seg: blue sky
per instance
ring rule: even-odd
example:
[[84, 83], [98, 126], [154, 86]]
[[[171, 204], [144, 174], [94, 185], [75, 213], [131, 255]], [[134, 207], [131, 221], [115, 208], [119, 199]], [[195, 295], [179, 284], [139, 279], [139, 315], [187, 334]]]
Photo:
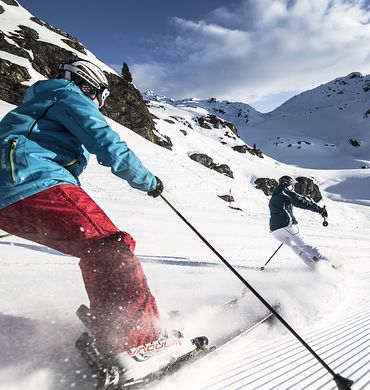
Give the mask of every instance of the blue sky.
[[65, 0], [57, 3], [46, 0], [19, 0], [20, 4], [36, 16], [73, 35], [105, 63], [119, 69], [123, 61], [127, 62], [133, 75], [135, 85], [142, 91], [153, 89], [156, 93], [176, 98], [198, 97], [203, 98], [213, 97], [247, 103], [264, 112], [272, 110], [293, 95], [354, 71], [370, 74], [370, 0], [189, 0], [185, 1], [167, 0]]

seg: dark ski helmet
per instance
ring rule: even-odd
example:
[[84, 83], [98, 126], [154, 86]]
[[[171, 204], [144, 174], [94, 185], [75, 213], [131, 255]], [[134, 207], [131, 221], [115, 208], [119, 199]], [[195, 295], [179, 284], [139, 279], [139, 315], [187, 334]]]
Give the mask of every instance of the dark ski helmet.
[[295, 182], [293, 178], [289, 176], [284, 176], [280, 177], [280, 178], [278, 182], [279, 184], [280, 185], [288, 188], [290, 186], [294, 187], [294, 184]]
[[58, 70], [60, 77], [64, 78], [73, 82], [81, 89], [84, 94], [93, 100], [98, 99], [99, 107], [103, 107], [105, 101], [109, 94], [107, 78], [101, 69], [90, 61], [77, 58], [64, 63], [59, 66]]

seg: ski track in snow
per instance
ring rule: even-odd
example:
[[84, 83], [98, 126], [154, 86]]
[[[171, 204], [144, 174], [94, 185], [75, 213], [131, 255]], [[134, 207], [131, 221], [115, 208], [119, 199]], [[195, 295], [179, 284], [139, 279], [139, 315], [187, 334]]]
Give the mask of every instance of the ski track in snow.
[[[324, 269], [316, 273], [309, 271], [286, 246], [281, 248], [263, 272], [259, 269], [279, 245], [268, 233], [267, 224], [268, 218], [266, 197], [248, 187], [239, 198], [242, 211], [232, 210], [214, 195], [211, 183], [217, 188], [220, 184], [219, 174], [209, 176], [209, 171], [186, 161], [183, 168], [176, 167], [175, 173], [181, 180], [176, 180], [163, 159], [154, 153], [152, 163], [154, 172], [162, 172], [168, 185], [165, 194], [224, 257], [239, 268], [239, 272], [271, 303], [281, 302], [281, 314], [303, 335], [329, 320], [337, 327], [348, 310], [363, 311], [369, 303], [368, 290], [370, 273], [369, 260], [370, 243], [368, 239], [370, 221], [367, 207], [326, 201], [329, 211], [329, 227], [323, 228], [319, 216], [298, 210], [301, 231], [340, 267], [338, 272]], [[0, 327], [0, 390], [60, 390], [70, 389], [91, 390], [95, 383], [74, 347], [75, 341], [84, 329], [74, 313], [81, 303], [87, 303], [77, 260], [41, 246], [13, 237], [0, 240]], [[117, 225], [131, 233], [137, 242], [136, 252], [142, 259], [149, 283], [162, 313], [175, 309], [184, 313], [180, 324], [163, 321], [166, 327], [177, 327], [187, 336], [207, 335], [212, 338], [258, 316], [264, 308], [253, 296], [247, 295], [241, 310], [229, 319], [221, 316], [216, 306], [241, 293], [243, 286], [178, 218], [161, 201], [132, 190], [119, 180], [107, 175], [107, 171], [93, 162], [84, 176], [83, 186], [103, 207]], [[300, 381], [310, 390], [333, 389], [333, 381], [302, 351], [297, 359], [287, 356], [286, 360], [279, 358], [279, 345], [286, 332], [280, 324], [270, 328], [264, 326], [204, 359], [150, 387], [155, 390], [190, 389], [302, 389]], [[365, 389], [369, 376], [362, 366], [368, 362], [364, 349], [369, 340], [361, 335], [345, 342], [351, 345], [342, 353], [337, 350], [338, 362], [333, 360], [333, 368], [359, 381], [353, 389]], [[338, 332], [331, 343], [317, 346], [330, 361], [330, 354], [335, 352], [343, 334]], [[250, 361], [261, 359], [263, 348], [271, 348], [271, 365], [254, 367]], [[129, 133], [144, 158], [150, 154], [143, 145], [147, 142]], [[295, 364], [308, 368], [305, 376]], [[357, 335], [357, 325], [353, 323], [353, 334]], [[262, 382], [271, 378], [273, 386]], [[326, 327], [321, 330], [317, 331], [324, 336]], [[283, 384], [273, 375], [281, 376]], [[197, 193], [190, 189], [198, 186]], [[285, 388], [285, 378], [290, 384]]]
[[[0, 320], [1, 328], [0, 389], [56, 389], [91, 389], [94, 383], [73, 345], [83, 328], [73, 313], [81, 302], [87, 302], [76, 260], [11, 236], [0, 242], [0, 248], [12, 248], [8, 259], [0, 258], [0, 273], [8, 282], [0, 285], [1, 295], [9, 298], [0, 304]], [[277, 299], [282, 303], [281, 312], [318, 352], [334, 368], [360, 382], [354, 389], [365, 388], [369, 379], [364, 366], [369, 346], [369, 303], [365, 291], [370, 271], [365, 259], [370, 247], [361, 240], [361, 256], [354, 258], [350, 264], [344, 261], [339, 272], [325, 269], [315, 275], [291, 257], [277, 255], [265, 271], [241, 269], [241, 273], [271, 302]], [[236, 342], [150, 387], [154, 389], [226, 389], [333, 389], [333, 383], [327, 375], [291, 336], [282, 336], [285, 332], [280, 324], [272, 328], [264, 326]], [[242, 287], [224, 267], [185, 266], [185, 262], [192, 259], [182, 259], [182, 265], [177, 264], [180, 258], [167, 256], [168, 264], [161, 263], [162, 256], [143, 255], [143, 265], [163, 312], [176, 308], [184, 312], [180, 329], [191, 337], [206, 334], [211, 337], [230, 330], [230, 326], [259, 314], [264, 307], [250, 294], [245, 299], [242, 311], [228, 322], [218, 317], [217, 305], [239, 293]], [[351, 235], [339, 237], [337, 252], [349, 251], [348, 244], [353, 242]], [[262, 260], [238, 260], [245, 265], [259, 267]], [[359, 308], [345, 314], [355, 301]], [[13, 286], [10, 292], [6, 286]], [[363, 319], [356, 323], [357, 317]]]
[[[235, 181], [198, 165], [180, 153], [165, 151], [119, 126], [115, 125], [135, 151], [164, 181], [166, 189], [164, 194], [230, 263], [240, 267], [239, 271], [270, 303], [281, 302], [281, 314], [301, 333], [328, 321], [339, 322], [349, 309], [363, 310], [368, 304], [369, 258], [370, 244], [368, 237], [370, 222], [368, 207], [335, 202], [325, 197], [329, 212], [329, 226], [324, 228], [318, 215], [300, 210], [296, 213], [303, 233], [340, 267], [338, 272], [323, 269], [315, 274], [307, 269], [288, 248], [282, 247], [263, 272], [258, 270], [279, 245], [268, 233], [267, 198], [250, 184], [250, 177], [261, 169], [270, 177], [277, 174], [266, 160], [262, 166], [252, 158], [243, 161], [234, 151], [235, 162], [243, 171]], [[46, 248], [14, 237], [0, 240], [0, 352], [0, 390], [62, 390], [69, 389], [90, 390], [95, 383], [74, 347], [75, 341], [84, 329], [74, 313], [81, 303], [88, 303], [77, 260]], [[144, 270], [162, 313], [175, 309], [184, 313], [180, 324], [163, 321], [165, 327], [177, 327], [188, 337], [204, 335], [214, 337], [258, 316], [263, 308], [256, 298], [249, 295], [245, 298], [243, 309], [230, 318], [222, 317], [216, 307], [241, 292], [243, 286], [209, 249], [176, 216], [160, 199], [152, 199], [128, 186], [93, 161], [83, 176], [83, 186], [119, 227], [131, 233], [137, 242], [136, 253], [142, 257]], [[267, 342], [271, 347], [286, 333], [281, 325], [270, 328], [263, 327], [203, 360], [151, 387], [158, 390], [187, 389], [263, 389], [286, 388], [277, 382], [272, 388], [258, 380], [248, 385], [249, 369], [254, 378], [266, 378], [270, 370], [254, 372], [244, 361], [245, 356], [258, 358], [259, 345]], [[310, 390], [334, 388], [332, 382], [313, 366], [308, 380], [298, 371], [296, 379], [315, 382], [307, 385]], [[242, 211], [234, 210], [215, 195], [229, 192], [230, 185]], [[356, 389], [365, 388], [370, 376], [355, 374], [344, 366], [337, 366], [340, 373], [343, 367], [361, 384]], [[271, 366], [277, 374], [290, 370], [294, 362], [286, 359], [286, 364]], [[353, 368], [367, 362], [362, 352]], [[291, 389], [302, 390], [290, 377]], [[206, 145], [212, 151], [213, 140]], [[305, 357], [310, 365], [315, 362]], [[188, 260], [193, 266], [184, 266]]]

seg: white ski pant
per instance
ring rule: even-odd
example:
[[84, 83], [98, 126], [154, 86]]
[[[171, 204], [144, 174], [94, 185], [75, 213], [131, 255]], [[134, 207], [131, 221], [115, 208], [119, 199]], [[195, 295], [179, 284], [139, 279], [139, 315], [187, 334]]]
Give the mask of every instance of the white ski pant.
[[271, 232], [274, 238], [275, 238], [282, 243], [288, 246], [304, 261], [307, 266], [313, 267], [315, 263], [319, 260], [327, 260], [327, 258], [321, 254], [317, 247], [310, 245], [303, 236], [299, 233], [299, 229], [297, 225], [291, 224], [285, 227], [275, 230]]

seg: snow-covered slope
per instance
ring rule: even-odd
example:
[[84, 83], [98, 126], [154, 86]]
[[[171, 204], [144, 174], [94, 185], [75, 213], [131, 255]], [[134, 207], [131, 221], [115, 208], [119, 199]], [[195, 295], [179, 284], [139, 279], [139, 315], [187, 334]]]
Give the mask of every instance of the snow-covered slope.
[[[164, 196], [234, 265], [243, 266], [239, 272], [270, 302], [280, 301], [282, 314], [296, 329], [307, 337], [334, 369], [358, 380], [356, 389], [365, 389], [370, 379], [362, 367], [369, 363], [365, 353], [369, 340], [367, 322], [360, 330], [356, 318], [366, 318], [370, 274], [368, 233], [370, 228], [368, 169], [342, 169], [342, 159], [328, 167], [327, 154], [314, 147], [315, 166], [306, 167], [309, 159], [298, 153], [288, 161], [288, 148], [280, 149], [280, 156], [269, 155], [269, 139], [274, 138], [277, 127], [263, 127], [278, 111], [269, 117], [239, 103], [191, 100], [173, 101], [146, 95], [159, 132], [172, 138], [173, 150], [167, 150], [151, 143], [130, 130], [110, 120], [112, 126], [151, 170], [163, 180], [165, 187]], [[74, 313], [80, 303], [88, 303], [76, 259], [15, 237], [0, 239], [0, 390], [63, 390], [72, 388], [87, 390], [93, 388], [93, 382], [73, 345], [83, 328]], [[93, 160], [82, 177], [82, 186], [97, 201], [120, 228], [131, 233], [137, 242], [137, 253], [142, 259], [149, 283], [162, 313], [174, 309], [182, 310], [184, 318], [179, 327], [188, 337], [227, 331], [230, 319], [220, 317], [216, 306], [240, 292], [243, 286], [161, 200], [149, 198], [146, 194], [134, 190]], [[270, 328], [263, 328], [160, 383], [156, 390], [187, 389], [333, 389], [335, 385], [315, 365], [315, 361], [304, 353], [294, 354], [296, 345], [283, 339], [285, 330], [279, 325]], [[302, 232], [341, 268], [337, 271], [324, 269], [312, 273], [285, 246], [278, 252], [264, 272], [258, 270], [279, 245], [268, 232], [268, 198], [252, 184], [257, 177], [277, 178], [284, 174], [314, 176], [322, 189], [329, 214], [329, 227], [322, 227], [320, 216], [301, 210], [296, 211]], [[216, 125], [202, 128], [199, 118], [212, 114], [236, 125], [244, 138], [244, 130], [262, 134], [256, 143], [264, 153], [264, 159], [249, 153], [239, 153], [232, 148], [244, 144], [227, 123], [212, 120]], [[206, 153], [218, 165], [227, 164], [233, 173], [233, 178], [209, 169], [188, 157], [194, 153]], [[245, 300], [243, 312], [233, 322], [242, 322], [245, 316], [256, 317], [263, 308], [257, 300], [248, 295]], [[326, 133], [325, 117], [318, 116], [315, 121], [322, 127], [310, 139], [331, 139], [334, 129]], [[218, 196], [232, 193], [234, 197], [233, 209]], [[294, 371], [300, 361], [309, 366], [306, 380], [302, 375], [302, 370]], [[6, 103], [0, 102], [0, 118], [13, 107]], [[355, 336], [346, 340], [346, 349], [338, 346], [347, 331]], [[345, 322], [351, 326], [335, 333], [330, 330]], [[290, 382], [278, 383], [276, 377], [288, 374]], [[271, 351], [271, 366], [262, 356], [266, 350]], [[255, 359], [264, 360], [257, 370], [250, 361]], [[286, 356], [280, 349], [281, 343], [289, 345]], [[347, 162], [353, 161], [351, 153], [343, 152]], [[318, 341], [330, 335], [331, 339], [323, 345]], [[202, 262], [215, 263], [214, 267], [202, 267]], [[250, 146], [255, 142], [245, 134], [245, 139]], [[299, 123], [298, 116], [291, 123]], [[284, 164], [284, 158], [293, 165]], [[289, 115], [295, 115], [292, 108]]]
[[[256, 265], [261, 267], [278, 245], [270, 236], [268, 230], [267, 197], [251, 185], [251, 177], [263, 174], [271, 176], [282, 173], [283, 169], [268, 158], [262, 159], [252, 155], [241, 155], [211, 137], [193, 135], [191, 145], [180, 145], [183, 135], [178, 129], [172, 128], [173, 142], [179, 146], [173, 151], [168, 151], [147, 141], [129, 130], [110, 121], [113, 126], [151, 169], [163, 179], [166, 188], [165, 195], [233, 265], [245, 265], [241, 272], [270, 302], [281, 301], [283, 315], [300, 331], [334, 318], [355, 305], [361, 308], [364, 303], [362, 274], [369, 271], [368, 256], [370, 248], [367, 236], [370, 225], [368, 208], [335, 202], [325, 199], [330, 215], [328, 228], [323, 227], [319, 216], [298, 211], [301, 230], [342, 268], [338, 273], [324, 273], [314, 274], [306, 269], [287, 248], [282, 248], [265, 272], [255, 270]], [[81, 302], [87, 302], [76, 260], [18, 238], [7, 238], [0, 241], [1, 303], [1, 350], [0, 389], [23, 389], [26, 383], [28, 389], [63, 389], [73, 387], [83, 390], [91, 388], [92, 380], [84, 370], [84, 365], [74, 348], [74, 341], [83, 328], [73, 313]], [[184, 262], [206, 261], [220, 264], [218, 260], [160, 199], [152, 199], [132, 189], [125, 183], [109, 174], [109, 170], [93, 162], [83, 177], [82, 184], [119, 227], [130, 232], [137, 239], [137, 252], [142, 258], [149, 282], [163, 313], [174, 308], [181, 310], [185, 316], [180, 329], [188, 336], [226, 331], [228, 325], [224, 318], [219, 318], [214, 305], [222, 302], [241, 291], [242, 285], [223, 267], [188, 267], [176, 264], [177, 257], [182, 257]], [[238, 351], [258, 346], [260, 342], [274, 339], [282, 335], [283, 329], [278, 326], [239, 341], [206, 361], [165, 380], [157, 388], [201, 389], [209, 384], [211, 390], [216, 378], [241, 384], [233, 388], [245, 388], [236, 374], [245, 372], [239, 363]], [[190, 147], [193, 151], [207, 149], [209, 154], [228, 162], [235, 171], [234, 179], [209, 170], [188, 158], [187, 151]], [[229, 208], [217, 195], [228, 191], [230, 187], [242, 211]], [[245, 308], [247, 315], [256, 316], [261, 310], [261, 306], [254, 298], [248, 297]], [[233, 367], [233, 371], [214, 372], [213, 367], [227, 363]], [[158, 256], [166, 256], [167, 264], [155, 263]], [[3, 113], [12, 107], [1, 104]], [[286, 165], [284, 172], [297, 172]]]
[[363, 76], [359, 73], [352, 73], [345, 77], [340, 77], [323, 85], [294, 97], [270, 113], [264, 115], [263, 119], [247, 125], [240, 129], [241, 138], [250, 143], [256, 143], [265, 153], [274, 158], [285, 163], [294, 164], [298, 161], [300, 166], [318, 169], [370, 169], [370, 117], [365, 114], [370, 108], [370, 75]]

